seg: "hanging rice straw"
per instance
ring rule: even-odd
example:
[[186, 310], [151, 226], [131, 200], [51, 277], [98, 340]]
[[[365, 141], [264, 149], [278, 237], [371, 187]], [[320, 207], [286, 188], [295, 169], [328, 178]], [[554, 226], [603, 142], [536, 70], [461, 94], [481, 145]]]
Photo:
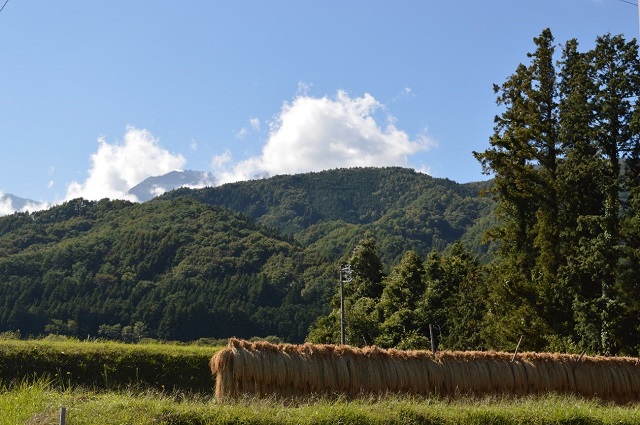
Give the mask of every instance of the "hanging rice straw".
[[211, 359], [210, 366], [216, 377], [215, 393], [218, 400], [228, 400], [248, 395], [259, 396], [306, 397], [313, 394], [333, 396], [341, 394], [358, 397], [391, 393], [409, 393], [419, 395], [435, 394], [453, 396], [466, 393], [478, 394], [511, 394], [524, 395], [545, 392], [570, 393], [620, 402], [632, 402], [640, 400], [640, 364], [636, 358], [612, 358], [581, 356], [578, 363], [575, 355], [521, 353], [511, 362], [512, 353], [480, 352], [439, 352], [434, 356], [428, 351], [415, 351], [385, 350], [374, 347], [359, 349], [346, 346], [273, 344], [262, 342], [252, 343], [231, 338], [227, 347], [219, 352]]

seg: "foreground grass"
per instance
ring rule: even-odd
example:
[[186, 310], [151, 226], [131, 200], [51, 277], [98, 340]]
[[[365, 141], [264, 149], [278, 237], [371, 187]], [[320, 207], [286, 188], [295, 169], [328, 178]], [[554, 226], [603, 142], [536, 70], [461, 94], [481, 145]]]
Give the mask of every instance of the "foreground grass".
[[67, 424], [130, 424], [134, 425], [155, 424], [296, 424], [489, 424], [640, 424], [640, 405], [622, 407], [571, 397], [550, 395], [523, 399], [466, 399], [451, 401], [436, 399], [416, 399], [399, 397], [354, 401], [339, 401], [319, 400], [292, 405], [272, 400], [247, 400], [230, 404], [218, 404], [209, 397], [153, 392], [101, 392], [73, 389], [59, 392], [43, 381], [24, 383], [0, 390], [0, 424], [57, 424], [60, 405], [67, 408]]

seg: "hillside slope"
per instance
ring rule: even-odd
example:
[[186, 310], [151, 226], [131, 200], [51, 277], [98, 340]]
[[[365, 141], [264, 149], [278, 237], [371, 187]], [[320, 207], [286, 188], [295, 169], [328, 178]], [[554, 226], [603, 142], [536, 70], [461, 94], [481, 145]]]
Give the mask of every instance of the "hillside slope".
[[209, 204], [222, 206], [247, 215], [266, 227], [274, 228], [291, 237], [304, 246], [314, 249], [332, 259], [336, 259], [348, 251], [367, 230], [372, 231], [378, 240], [382, 258], [387, 262], [396, 262], [405, 250], [412, 249], [424, 256], [433, 249], [442, 250], [459, 239], [482, 258], [491, 248], [481, 243], [482, 231], [491, 225], [494, 203], [488, 198], [480, 196], [480, 191], [490, 186], [490, 182], [459, 184], [447, 179], [439, 179], [405, 168], [391, 167], [387, 168], [361, 168], [341, 169], [312, 173], [278, 176], [267, 179], [247, 181], [196, 190], [180, 189], [164, 194], [164, 198], [190, 197]]
[[46, 331], [81, 336], [111, 336], [119, 330], [123, 336], [137, 325], [138, 336], [152, 336], [164, 339], [190, 340], [205, 336], [222, 337], [278, 334], [289, 340], [301, 341], [316, 310], [317, 302], [303, 300], [300, 296], [307, 264], [300, 249], [267, 230], [257, 226], [244, 216], [187, 199], [161, 200], [140, 204], [118, 201], [91, 202], [78, 199], [49, 210], [31, 214], [16, 214], [0, 219], [0, 331], [18, 329], [24, 334], [40, 334]]

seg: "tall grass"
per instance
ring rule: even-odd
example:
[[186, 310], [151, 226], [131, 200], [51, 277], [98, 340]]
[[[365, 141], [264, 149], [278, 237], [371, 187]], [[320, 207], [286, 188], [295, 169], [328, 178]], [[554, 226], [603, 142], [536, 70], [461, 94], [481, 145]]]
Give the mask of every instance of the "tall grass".
[[82, 389], [57, 390], [45, 381], [22, 383], [0, 390], [0, 424], [24, 424], [33, 425], [56, 424], [60, 406], [65, 405], [68, 425], [151, 424], [179, 425], [208, 424], [393, 424], [438, 424], [442, 425], [501, 424], [635, 424], [640, 425], [640, 406], [617, 406], [571, 396], [548, 395], [519, 398], [510, 397], [466, 398], [447, 400], [436, 398], [417, 398], [396, 396], [348, 401], [344, 399], [316, 399], [294, 404], [272, 399], [242, 399], [232, 403], [218, 404], [210, 397], [148, 391], [142, 393], [127, 391], [96, 392]]
[[48, 414], [47, 410], [49, 410], [48, 402], [51, 397], [51, 393], [48, 382], [41, 380], [29, 383], [26, 380], [20, 383], [16, 383], [10, 387], [4, 386], [0, 387], [0, 424], [8, 424], [31, 423], [40, 416]]

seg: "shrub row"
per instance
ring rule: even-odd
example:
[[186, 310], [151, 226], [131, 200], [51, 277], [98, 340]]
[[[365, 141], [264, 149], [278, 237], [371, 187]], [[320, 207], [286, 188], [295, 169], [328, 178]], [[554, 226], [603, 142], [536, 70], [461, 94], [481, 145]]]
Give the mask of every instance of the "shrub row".
[[56, 341], [46, 340], [0, 340], [0, 384], [5, 386], [26, 380], [49, 379], [54, 386], [65, 388], [80, 386], [89, 388], [111, 390], [124, 388], [151, 389], [170, 392], [213, 393], [214, 380], [209, 371], [209, 361], [218, 348], [212, 347], [172, 345], [168, 344], [128, 344], [109, 342], [86, 342], [71, 340]]

